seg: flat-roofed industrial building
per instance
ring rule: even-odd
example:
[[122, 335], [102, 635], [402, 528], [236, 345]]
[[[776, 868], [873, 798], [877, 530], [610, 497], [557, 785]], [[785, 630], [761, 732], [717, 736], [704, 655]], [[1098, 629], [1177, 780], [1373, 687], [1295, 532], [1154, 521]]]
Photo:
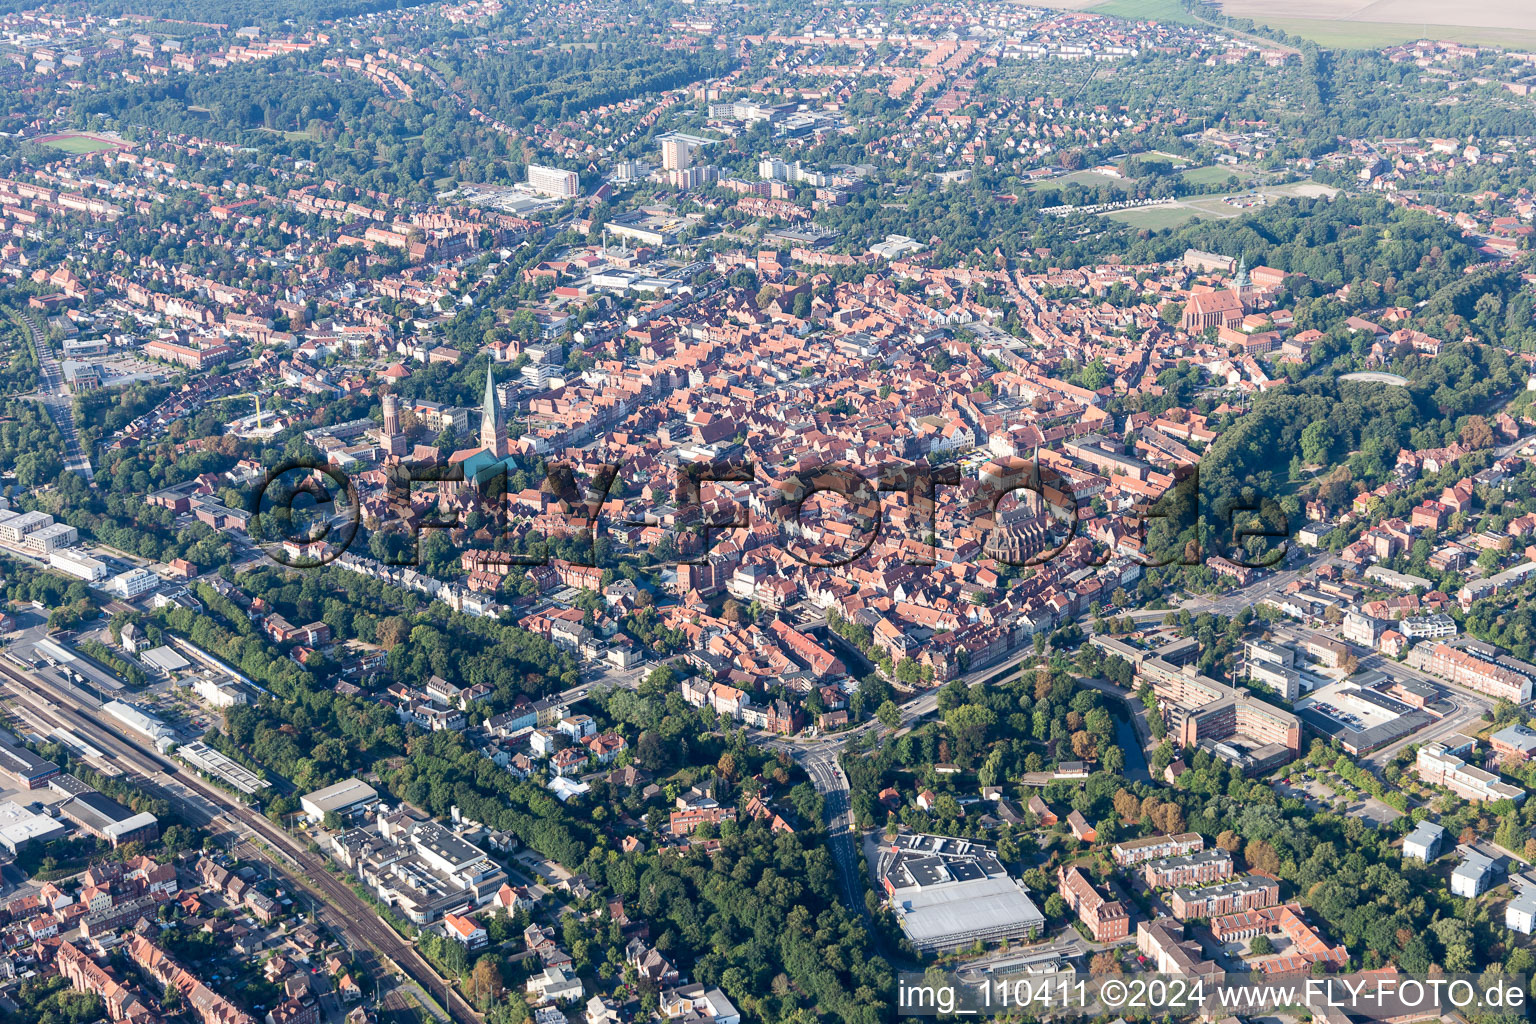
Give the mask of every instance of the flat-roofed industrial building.
[[954, 950], [979, 942], [988, 943], [1025, 939], [1043, 932], [1044, 917], [987, 846], [961, 839], [917, 834], [899, 836], [881, 850], [878, 875], [904, 932], [916, 948], [924, 953]]

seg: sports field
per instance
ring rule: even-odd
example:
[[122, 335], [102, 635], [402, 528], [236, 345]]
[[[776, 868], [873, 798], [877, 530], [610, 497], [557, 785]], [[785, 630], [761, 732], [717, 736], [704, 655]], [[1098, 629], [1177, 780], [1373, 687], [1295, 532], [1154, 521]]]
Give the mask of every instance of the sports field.
[[1224, 183], [1233, 178], [1241, 181], [1246, 177], [1245, 173], [1240, 173], [1237, 168], [1223, 165], [1214, 165], [1195, 168], [1182, 172], [1181, 177], [1184, 181], [1197, 185], [1207, 185]]
[[52, 149], [60, 149], [67, 154], [97, 154], [104, 149], [117, 149], [117, 147], [102, 138], [92, 138], [87, 135], [70, 135], [65, 138], [56, 138], [44, 144]]
[[39, 143], [72, 155], [84, 154], [128, 147], [123, 144], [114, 142], [106, 138], [81, 134], [68, 134], [43, 137], [35, 140]]

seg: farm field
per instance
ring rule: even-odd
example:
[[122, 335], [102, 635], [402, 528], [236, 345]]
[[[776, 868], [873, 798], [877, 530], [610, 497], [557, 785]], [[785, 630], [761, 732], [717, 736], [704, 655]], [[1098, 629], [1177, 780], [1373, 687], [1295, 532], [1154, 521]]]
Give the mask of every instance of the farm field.
[[1176, 0], [1107, 0], [1089, 8], [1091, 13], [1118, 17], [1126, 19], [1197, 25], [1202, 22], [1191, 14]]
[[1526, 49], [1536, 48], [1536, 30], [1500, 30], [1474, 26], [1457, 26], [1433, 24], [1400, 24], [1356, 22], [1319, 19], [1270, 18], [1262, 22], [1271, 27], [1312, 41], [1325, 48], [1344, 49], [1375, 49], [1428, 38], [1471, 45]]
[[1274, 0], [1222, 0], [1222, 12], [1230, 16], [1251, 18], [1257, 21], [1268, 21], [1273, 16], [1303, 20], [1330, 20], [1410, 26], [1458, 25], [1495, 29], [1536, 30], [1536, 8], [1525, 0], [1479, 0], [1457, 5], [1448, 5], [1440, 0], [1287, 0], [1282, 5]]
[[1523, 0], [1482, 0], [1452, 7], [1435, 0], [1289, 0], [1283, 5], [1270, 0], [1222, 0], [1222, 12], [1230, 16], [1246, 18], [1335, 48], [1375, 48], [1424, 38], [1518, 48], [1536, 46], [1536, 5]]

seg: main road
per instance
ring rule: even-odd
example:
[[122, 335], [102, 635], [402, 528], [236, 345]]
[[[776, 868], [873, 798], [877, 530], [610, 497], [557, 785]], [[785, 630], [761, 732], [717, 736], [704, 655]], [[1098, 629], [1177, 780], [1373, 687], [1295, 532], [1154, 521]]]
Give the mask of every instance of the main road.
[[75, 422], [72, 401], [65, 383], [62, 370], [52, 352], [42, 331], [28, 311], [13, 314], [30, 334], [39, 369], [39, 384], [38, 397], [64, 439], [65, 468], [84, 477], [87, 482], [94, 483], [94, 473], [89, 460], [82, 450]]
[[1232, 617], [1268, 598], [1282, 594], [1289, 584], [1302, 578], [1314, 569], [1334, 560], [1329, 552], [1318, 552], [1308, 556], [1294, 566], [1271, 572], [1246, 587], [1240, 587], [1214, 597], [1198, 596], [1185, 601], [1174, 611], [1187, 610], [1193, 615], [1209, 612]]
[[0, 677], [13, 695], [31, 707], [33, 711], [73, 731], [110, 754], [117, 763], [140, 776], [145, 787], [177, 807], [194, 826], [226, 830], [241, 848], [268, 864], [290, 884], [305, 891], [321, 905], [333, 907], [339, 920], [331, 923], [358, 948], [370, 948], [424, 990], [442, 998], [454, 1024], [482, 1024], [482, 1018], [424, 958], [343, 881], [330, 873], [324, 858], [230, 794], [207, 783], [147, 745], [125, 735], [119, 725], [77, 692], [57, 687], [34, 674], [18, 670], [0, 658]]
[[823, 810], [829, 846], [847, 902], [853, 910], [864, 912], [859, 897], [862, 887], [859, 883], [859, 865], [862, 859], [858, 834], [855, 828], [851, 808], [849, 783], [839, 762], [836, 750], [823, 748], [815, 753], [798, 758], [799, 764], [805, 769], [818, 793], [823, 797]]
[[[877, 735], [886, 730], [878, 721], [870, 720], [845, 731], [801, 741], [758, 733], [757, 740], [765, 747], [789, 754], [807, 773], [815, 789], [823, 797], [823, 810], [829, 845], [844, 889], [845, 901], [850, 908], [862, 912], [864, 908], [860, 878], [863, 861], [862, 843], [852, 815], [849, 782], [839, 760], [843, 749], [852, 742], [870, 733]], [[901, 718], [891, 736], [906, 731], [936, 710], [940, 687], [934, 687], [900, 704]], [[1003, 662], [978, 669], [957, 678], [964, 683], [983, 681], [1009, 672], [1034, 653], [1032, 647], [1020, 651]]]

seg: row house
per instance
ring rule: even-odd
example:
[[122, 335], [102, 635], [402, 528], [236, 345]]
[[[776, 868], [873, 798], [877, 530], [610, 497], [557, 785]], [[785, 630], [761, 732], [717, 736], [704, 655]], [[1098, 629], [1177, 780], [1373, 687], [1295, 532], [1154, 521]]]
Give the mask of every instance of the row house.
[[1058, 868], [1059, 892], [1068, 905], [1088, 927], [1096, 943], [1112, 943], [1129, 936], [1130, 917], [1124, 906], [1119, 902], [1106, 899], [1093, 885], [1077, 866]]
[[1115, 863], [1121, 867], [1131, 867], [1148, 861], [1183, 856], [1199, 852], [1204, 849], [1204, 838], [1198, 833], [1188, 832], [1184, 833], [1153, 836], [1132, 840], [1126, 840], [1115, 843], [1111, 850]]
[[1146, 863], [1142, 868], [1142, 875], [1148, 887], [1152, 889], [1204, 885], [1232, 877], [1234, 869], [1231, 853], [1222, 849], [1211, 849], [1180, 856], [1163, 858]]
[[1177, 919], [1207, 918], [1244, 911], [1273, 907], [1279, 903], [1279, 883], [1270, 878], [1256, 875], [1247, 875], [1235, 880], [1197, 889], [1179, 888], [1174, 890], [1169, 901], [1171, 910]]

